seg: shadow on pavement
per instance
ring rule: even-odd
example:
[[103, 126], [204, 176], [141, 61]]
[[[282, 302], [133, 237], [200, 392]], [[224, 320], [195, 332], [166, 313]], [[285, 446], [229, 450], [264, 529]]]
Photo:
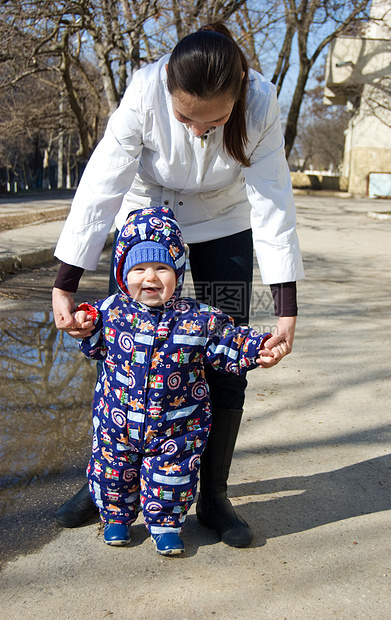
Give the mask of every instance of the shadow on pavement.
[[[230, 497], [240, 497], [257, 496], [258, 500], [250, 503], [246, 501], [240, 506], [239, 511], [246, 520], [253, 525], [256, 546], [260, 546], [257, 537], [268, 539], [308, 530], [331, 523], [363, 515], [391, 510], [391, 454], [382, 456], [348, 466], [337, 470], [320, 473], [310, 476], [298, 476], [238, 484], [230, 487]], [[259, 525], [256, 531], [254, 526], [258, 521]]]
[[[254, 541], [251, 546], [263, 546], [268, 539], [303, 531], [350, 518], [391, 509], [390, 477], [391, 469], [391, 454], [358, 463], [337, 470], [320, 473], [310, 476], [298, 476], [238, 484], [230, 487], [230, 497], [246, 497], [245, 501], [237, 510], [251, 524], [254, 534]], [[60, 476], [47, 479], [44, 484], [35, 484], [19, 493], [15, 488], [15, 501], [2, 520], [0, 528], [2, 543], [2, 563], [23, 554], [36, 552], [60, 533], [61, 529], [54, 522], [54, 513], [61, 504], [80, 488], [84, 481], [84, 465], [87, 460], [87, 451], [78, 466]], [[193, 555], [200, 546], [216, 544], [218, 540], [215, 533], [200, 526], [194, 514], [187, 518], [183, 536], [187, 541], [188, 554]], [[141, 522], [134, 526], [133, 542], [135, 546], [143, 543], [149, 534]], [[248, 502], [248, 496], [257, 496], [257, 500]], [[97, 515], [89, 523], [99, 522]]]

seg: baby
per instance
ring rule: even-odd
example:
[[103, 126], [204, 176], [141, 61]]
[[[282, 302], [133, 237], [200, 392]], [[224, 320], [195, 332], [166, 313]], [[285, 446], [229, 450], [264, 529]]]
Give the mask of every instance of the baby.
[[143, 209], [131, 214], [118, 237], [115, 259], [115, 274], [120, 292], [93, 305], [83, 304], [76, 310], [75, 319], [82, 328], [93, 324], [90, 335], [78, 343], [85, 356], [104, 362], [95, 391], [93, 407], [93, 435], [92, 456], [87, 470], [91, 495], [99, 510], [104, 526], [104, 542], [109, 545], [128, 545], [131, 540], [130, 526], [136, 519], [141, 503], [145, 524], [160, 555], [181, 554], [185, 546], [179, 535], [196, 493], [200, 460], [210, 430], [212, 413], [204, 369], [204, 364], [210, 364], [217, 372], [239, 374], [255, 368], [274, 355], [263, 346], [270, 334], [259, 334], [247, 326], [235, 327], [232, 318], [218, 310], [190, 298], [180, 298], [185, 268], [185, 248], [179, 227], [171, 210], [165, 207]]

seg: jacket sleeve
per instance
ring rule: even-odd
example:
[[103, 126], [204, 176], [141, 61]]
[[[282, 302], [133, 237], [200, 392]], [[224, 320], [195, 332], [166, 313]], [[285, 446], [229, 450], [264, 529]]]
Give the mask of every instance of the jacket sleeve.
[[243, 374], [247, 371], [258, 367], [255, 361], [266, 340], [272, 335], [270, 334], [260, 334], [250, 327], [245, 325], [235, 327], [234, 323], [232, 318], [222, 313], [212, 314], [208, 323], [208, 340], [205, 353], [207, 362], [216, 370], [223, 373]]
[[[284, 140], [281, 127], [279, 106], [274, 86], [264, 83], [259, 87], [262, 89], [257, 98], [250, 92], [250, 123], [257, 128], [258, 141], [251, 146], [250, 167], [242, 169], [245, 177], [248, 198], [251, 205], [251, 222], [255, 249], [263, 283], [272, 284], [296, 281], [304, 277], [304, 273], [296, 227], [296, 212], [289, 168], [285, 157]], [[262, 104], [262, 110], [257, 108]]]
[[107, 352], [107, 348], [103, 336], [103, 323], [102, 316], [96, 306], [85, 303], [83, 303], [76, 308], [76, 310], [85, 310], [93, 316], [94, 322], [94, 327], [91, 335], [85, 338], [77, 340], [80, 349], [86, 357], [96, 360], [102, 361], [106, 358]]

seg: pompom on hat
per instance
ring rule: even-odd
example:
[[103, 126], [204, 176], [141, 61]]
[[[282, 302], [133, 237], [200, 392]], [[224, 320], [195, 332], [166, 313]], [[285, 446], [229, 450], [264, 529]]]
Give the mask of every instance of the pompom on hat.
[[128, 272], [136, 265], [142, 263], [155, 262], [168, 265], [176, 271], [175, 264], [167, 248], [159, 243], [151, 241], [143, 241], [133, 246], [127, 253], [123, 269], [123, 280], [126, 281]]

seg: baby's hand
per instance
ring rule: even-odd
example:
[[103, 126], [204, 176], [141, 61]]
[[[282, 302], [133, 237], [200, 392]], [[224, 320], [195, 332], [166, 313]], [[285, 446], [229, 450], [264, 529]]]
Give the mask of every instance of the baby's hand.
[[[285, 341], [280, 343], [270, 349], [264, 348], [259, 351], [259, 357], [255, 360], [261, 367], [265, 368], [269, 368], [273, 366], [278, 363], [278, 361], [288, 353], [288, 347]], [[269, 354], [273, 354], [270, 356]]]
[[86, 303], [83, 303], [78, 306], [72, 316], [75, 324], [79, 330], [84, 330], [80, 335], [81, 338], [89, 337], [92, 333], [94, 322], [97, 317], [97, 310], [92, 306]]
[[256, 362], [259, 366], [263, 368], [267, 368], [273, 365], [274, 365], [273, 358], [274, 360], [274, 355], [272, 351], [266, 348], [262, 349], [258, 351], [258, 356], [256, 360]]
[[78, 329], [85, 329], [91, 327], [93, 324], [92, 320], [92, 316], [87, 313], [86, 311], [82, 310], [77, 310], [73, 315], [74, 321]]

